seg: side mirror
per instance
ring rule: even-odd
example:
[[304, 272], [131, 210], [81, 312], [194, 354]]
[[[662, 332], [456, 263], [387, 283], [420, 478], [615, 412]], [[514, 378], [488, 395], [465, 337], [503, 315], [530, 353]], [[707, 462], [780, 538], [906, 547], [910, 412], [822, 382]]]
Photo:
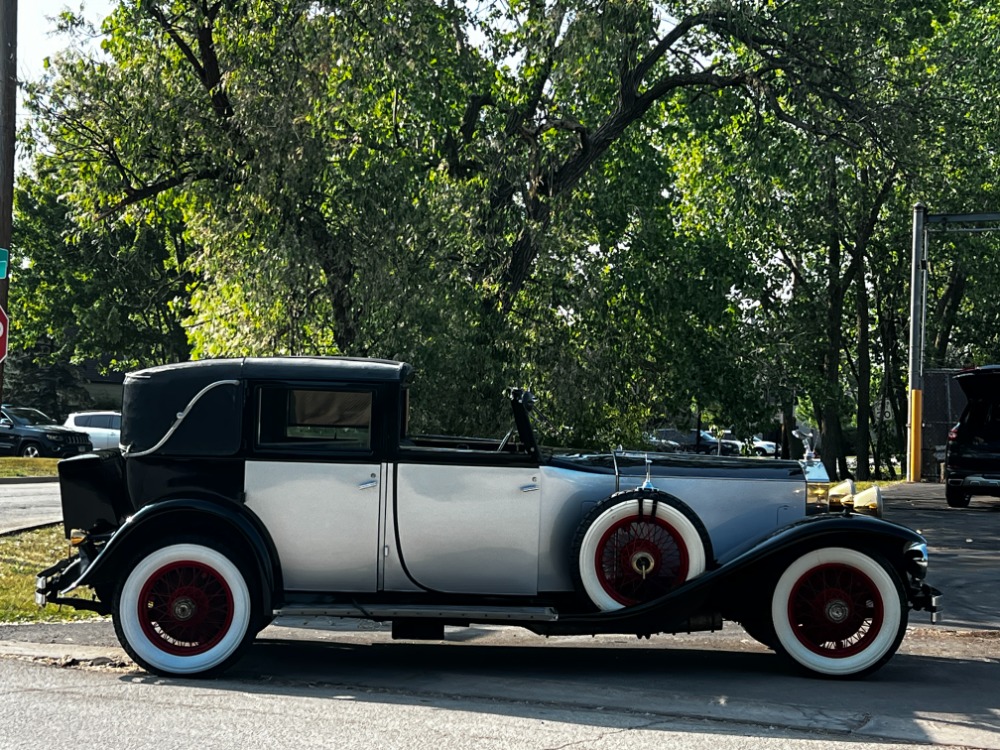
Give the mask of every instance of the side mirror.
[[13, 428], [13, 422], [9, 419], [5, 417], [0, 418], [0, 427], [5, 428]]

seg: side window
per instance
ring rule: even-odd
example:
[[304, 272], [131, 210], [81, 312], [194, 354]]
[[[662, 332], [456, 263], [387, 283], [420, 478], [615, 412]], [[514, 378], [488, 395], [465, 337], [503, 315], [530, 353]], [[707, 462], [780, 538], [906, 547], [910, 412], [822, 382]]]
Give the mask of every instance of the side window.
[[90, 426], [97, 428], [108, 428], [110, 425], [110, 416], [106, 415], [94, 415], [90, 417]]
[[372, 393], [315, 389], [297, 389], [279, 386], [266, 386], [258, 389], [258, 408], [257, 445], [262, 448], [348, 451], [368, 451], [371, 445]]
[[111, 416], [111, 428], [117, 430], [121, 430], [121, 415], [116, 414]]

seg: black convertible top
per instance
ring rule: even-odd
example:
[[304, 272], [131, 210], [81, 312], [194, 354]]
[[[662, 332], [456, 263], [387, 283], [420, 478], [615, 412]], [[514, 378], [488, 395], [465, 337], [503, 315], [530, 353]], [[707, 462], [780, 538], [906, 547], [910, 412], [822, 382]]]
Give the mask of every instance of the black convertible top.
[[[337, 383], [408, 383], [414, 373], [411, 365], [398, 361], [336, 357], [274, 357], [200, 360], [153, 367], [129, 373], [124, 382], [121, 441], [130, 456], [154, 452], [161, 455], [231, 455], [239, 451], [242, 432], [243, 397], [246, 380], [289, 380]], [[187, 410], [184, 419], [175, 427], [179, 415]]]

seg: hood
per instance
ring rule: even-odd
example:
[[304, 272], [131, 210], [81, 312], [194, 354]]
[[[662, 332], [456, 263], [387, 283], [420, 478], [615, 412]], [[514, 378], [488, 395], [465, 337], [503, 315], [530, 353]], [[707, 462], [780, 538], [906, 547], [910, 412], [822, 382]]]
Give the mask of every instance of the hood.
[[34, 424], [32, 425], [17, 425], [21, 429], [30, 430], [40, 432], [52, 432], [64, 434], [81, 434], [81, 431], [67, 427], [63, 425], [51, 424], [40, 425]]

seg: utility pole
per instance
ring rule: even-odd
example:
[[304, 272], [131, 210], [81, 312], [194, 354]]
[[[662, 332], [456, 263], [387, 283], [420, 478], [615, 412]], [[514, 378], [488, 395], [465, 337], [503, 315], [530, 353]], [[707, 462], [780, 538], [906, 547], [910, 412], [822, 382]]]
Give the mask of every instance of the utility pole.
[[[10, 249], [12, 233], [14, 169], [16, 130], [16, 101], [17, 79], [16, 67], [17, 29], [17, 0], [0, 0], [1, 5], [0, 12], [0, 252], [7, 253]], [[0, 321], [4, 321], [4, 330], [0, 332], [5, 344], [8, 334], [6, 328], [9, 291], [9, 275], [4, 273], [0, 283]], [[4, 381], [4, 363], [0, 359], [0, 403], [3, 399]], [[6, 345], [2, 348], [5, 359]]]
[[917, 482], [921, 481], [923, 404], [923, 352], [924, 346], [926, 247], [925, 224], [928, 209], [921, 203], [917, 203], [913, 208], [913, 222], [911, 268], [911, 287], [909, 366], [909, 402], [907, 460], [907, 482]]

